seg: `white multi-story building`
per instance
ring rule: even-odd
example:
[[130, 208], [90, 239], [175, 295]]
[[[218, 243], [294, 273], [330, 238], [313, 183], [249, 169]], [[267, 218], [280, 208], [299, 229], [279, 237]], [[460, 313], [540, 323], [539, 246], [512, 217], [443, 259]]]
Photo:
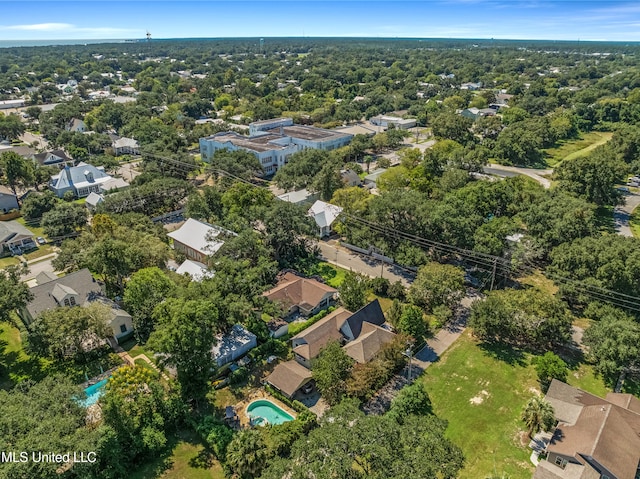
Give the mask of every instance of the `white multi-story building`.
[[259, 160], [266, 174], [271, 176], [281, 167], [286, 164], [293, 153], [309, 148], [324, 150], [332, 150], [349, 144], [353, 135], [331, 130], [317, 128], [312, 126], [294, 125], [292, 118], [279, 118], [251, 123], [248, 137], [234, 132], [222, 132], [200, 139], [200, 150], [203, 161], [209, 161], [216, 151], [225, 148], [232, 151], [243, 150], [253, 153]]

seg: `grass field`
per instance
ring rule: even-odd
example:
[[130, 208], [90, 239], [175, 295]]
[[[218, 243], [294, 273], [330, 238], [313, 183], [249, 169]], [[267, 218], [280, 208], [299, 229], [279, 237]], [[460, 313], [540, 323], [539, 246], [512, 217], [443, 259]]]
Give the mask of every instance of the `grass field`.
[[[421, 379], [426, 385], [433, 403], [435, 413], [450, 423], [446, 433], [450, 439], [462, 448], [466, 458], [465, 467], [460, 475], [460, 479], [482, 479], [495, 472], [511, 479], [530, 479], [533, 471], [533, 466], [529, 460], [528, 437], [519, 418], [523, 406], [539, 389], [535, 370], [531, 363], [531, 355], [496, 346], [479, 344], [466, 332], [439, 361], [426, 370]], [[583, 364], [575, 364], [568, 377], [568, 383], [596, 394], [606, 394], [606, 389], [602, 381], [594, 375], [591, 367]]]
[[546, 158], [546, 162], [549, 167], [557, 167], [563, 161], [568, 161], [580, 157], [585, 156], [594, 149], [610, 140], [613, 135], [611, 132], [594, 132], [583, 133], [579, 139], [563, 141], [559, 142], [559, 146], [544, 150]]
[[30, 378], [36, 380], [40, 380], [44, 375], [44, 371], [47, 366], [47, 361], [31, 357], [24, 351], [19, 330], [10, 324], [5, 322], [0, 322], [0, 389], [7, 389], [13, 386], [17, 381]]
[[319, 262], [304, 272], [308, 275], [318, 275], [322, 277], [329, 286], [337, 288], [341, 285], [345, 278], [346, 270], [325, 262]]
[[640, 237], [640, 208], [636, 208], [633, 212], [629, 220], [629, 225], [631, 230], [634, 237]]
[[169, 438], [170, 446], [166, 452], [143, 466], [129, 475], [129, 479], [221, 479], [225, 477], [220, 463], [206, 450], [195, 434], [189, 431], [181, 431], [175, 437]]

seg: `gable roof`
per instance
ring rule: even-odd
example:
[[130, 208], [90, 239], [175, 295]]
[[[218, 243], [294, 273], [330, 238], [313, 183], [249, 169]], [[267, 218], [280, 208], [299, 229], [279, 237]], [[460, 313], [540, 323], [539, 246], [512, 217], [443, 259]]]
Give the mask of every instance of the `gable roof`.
[[365, 363], [369, 361], [378, 354], [384, 345], [392, 341], [396, 335], [390, 331], [373, 324], [366, 322], [362, 324], [361, 333], [356, 339], [350, 342], [343, 347], [345, 353], [351, 357], [359, 363]]
[[312, 375], [311, 371], [293, 360], [291, 360], [277, 365], [273, 371], [266, 379], [267, 382], [274, 386], [283, 393], [289, 397], [293, 396], [295, 392], [312, 379]]
[[33, 287], [30, 290], [33, 295], [33, 299], [28, 304], [26, 308], [32, 318], [35, 318], [42, 312], [59, 306], [53, 294], [56, 288], [56, 293], [66, 290], [70, 290], [77, 294], [77, 304], [80, 305], [84, 304], [90, 296], [101, 295], [104, 291], [103, 285], [95, 280], [88, 269], [85, 268], [67, 275]]
[[81, 162], [76, 166], [71, 167], [67, 166], [57, 175], [51, 176], [53, 189], [59, 190], [72, 187], [79, 188], [91, 185], [104, 183], [112, 178], [111, 176], [106, 173], [103, 168], [99, 168], [92, 165]]
[[134, 139], [126, 137], [121, 137], [112, 142], [114, 143], [112, 145], [115, 149], [119, 148], [139, 148], [139, 146], [138, 142]]
[[33, 237], [34, 233], [21, 224], [14, 220], [10, 221], [4, 221], [0, 222], [0, 243], [5, 242], [17, 236], [22, 236]]
[[317, 200], [308, 211], [308, 216], [312, 216], [319, 227], [329, 227], [335, 220], [343, 210], [341, 207]]
[[209, 270], [205, 264], [187, 259], [176, 269], [176, 273], [183, 275], [189, 274], [193, 281], [199, 282], [206, 278], [210, 278], [214, 276], [213, 272], [209, 271]]
[[560, 422], [547, 448], [551, 452], [573, 457], [583, 464], [587, 462], [601, 472], [621, 478], [634, 478], [640, 459], [640, 414], [618, 404], [636, 404], [625, 395], [611, 393], [603, 399], [567, 385], [557, 380], [553, 380], [547, 393], [546, 398], [552, 405]]
[[351, 313], [341, 306], [316, 323], [298, 334], [291, 339], [294, 343], [302, 341], [304, 343], [294, 347], [293, 351], [308, 360], [315, 358], [326, 345], [332, 341], [340, 341], [343, 337], [340, 329]]
[[34, 158], [39, 164], [44, 165], [56, 164], [62, 162], [71, 162], [73, 161], [63, 150], [57, 149], [49, 152], [38, 153], [34, 155], [33, 154]]
[[37, 285], [41, 285], [54, 280], [58, 279], [58, 276], [53, 273], [46, 271], [42, 271], [35, 277]]
[[103, 202], [104, 202], [104, 197], [98, 193], [92, 192], [86, 197], [85, 204], [89, 205], [94, 207]]
[[376, 299], [364, 306], [351, 316], [347, 321], [354, 338], [358, 338], [360, 336], [362, 327], [365, 322], [373, 324], [381, 327], [385, 322], [385, 318], [378, 300], [376, 297]]
[[[218, 251], [224, 243], [223, 241], [215, 240], [221, 233], [235, 234], [219, 227], [190, 218], [180, 227], [167, 235], [174, 240], [187, 246], [188, 247], [206, 255], [210, 255]], [[207, 238], [213, 238], [209, 241]]]
[[318, 305], [327, 294], [333, 294], [338, 293], [336, 289], [313, 279], [301, 277], [291, 272], [286, 272], [276, 286], [270, 290], [263, 293], [263, 295], [272, 301], [278, 301], [289, 307], [296, 305], [301, 306], [305, 309], [312, 309]]

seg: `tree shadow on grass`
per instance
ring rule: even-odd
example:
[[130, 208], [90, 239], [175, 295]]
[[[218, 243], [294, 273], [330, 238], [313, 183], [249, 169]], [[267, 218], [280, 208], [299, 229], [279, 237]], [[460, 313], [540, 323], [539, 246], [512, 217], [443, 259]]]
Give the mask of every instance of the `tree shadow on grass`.
[[503, 343], [491, 342], [481, 342], [479, 345], [480, 349], [484, 351], [488, 356], [506, 363], [512, 366], [526, 366], [527, 364], [525, 357], [524, 351], [518, 348]]

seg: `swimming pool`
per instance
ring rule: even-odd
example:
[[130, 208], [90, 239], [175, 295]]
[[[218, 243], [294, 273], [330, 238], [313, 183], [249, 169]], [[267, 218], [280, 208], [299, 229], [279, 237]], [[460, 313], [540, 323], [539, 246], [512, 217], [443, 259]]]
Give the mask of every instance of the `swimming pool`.
[[247, 408], [247, 414], [250, 418], [259, 420], [257, 422], [259, 425], [261, 420], [270, 424], [275, 425], [294, 420], [292, 416], [270, 401], [266, 400], [257, 400], [250, 403]]
[[79, 401], [84, 407], [88, 407], [97, 403], [98, 401], [103, 395], [105, 391], [105, 387], [107, 383], [109, 378], [106, 378], [84, 389], [87, 398]]

